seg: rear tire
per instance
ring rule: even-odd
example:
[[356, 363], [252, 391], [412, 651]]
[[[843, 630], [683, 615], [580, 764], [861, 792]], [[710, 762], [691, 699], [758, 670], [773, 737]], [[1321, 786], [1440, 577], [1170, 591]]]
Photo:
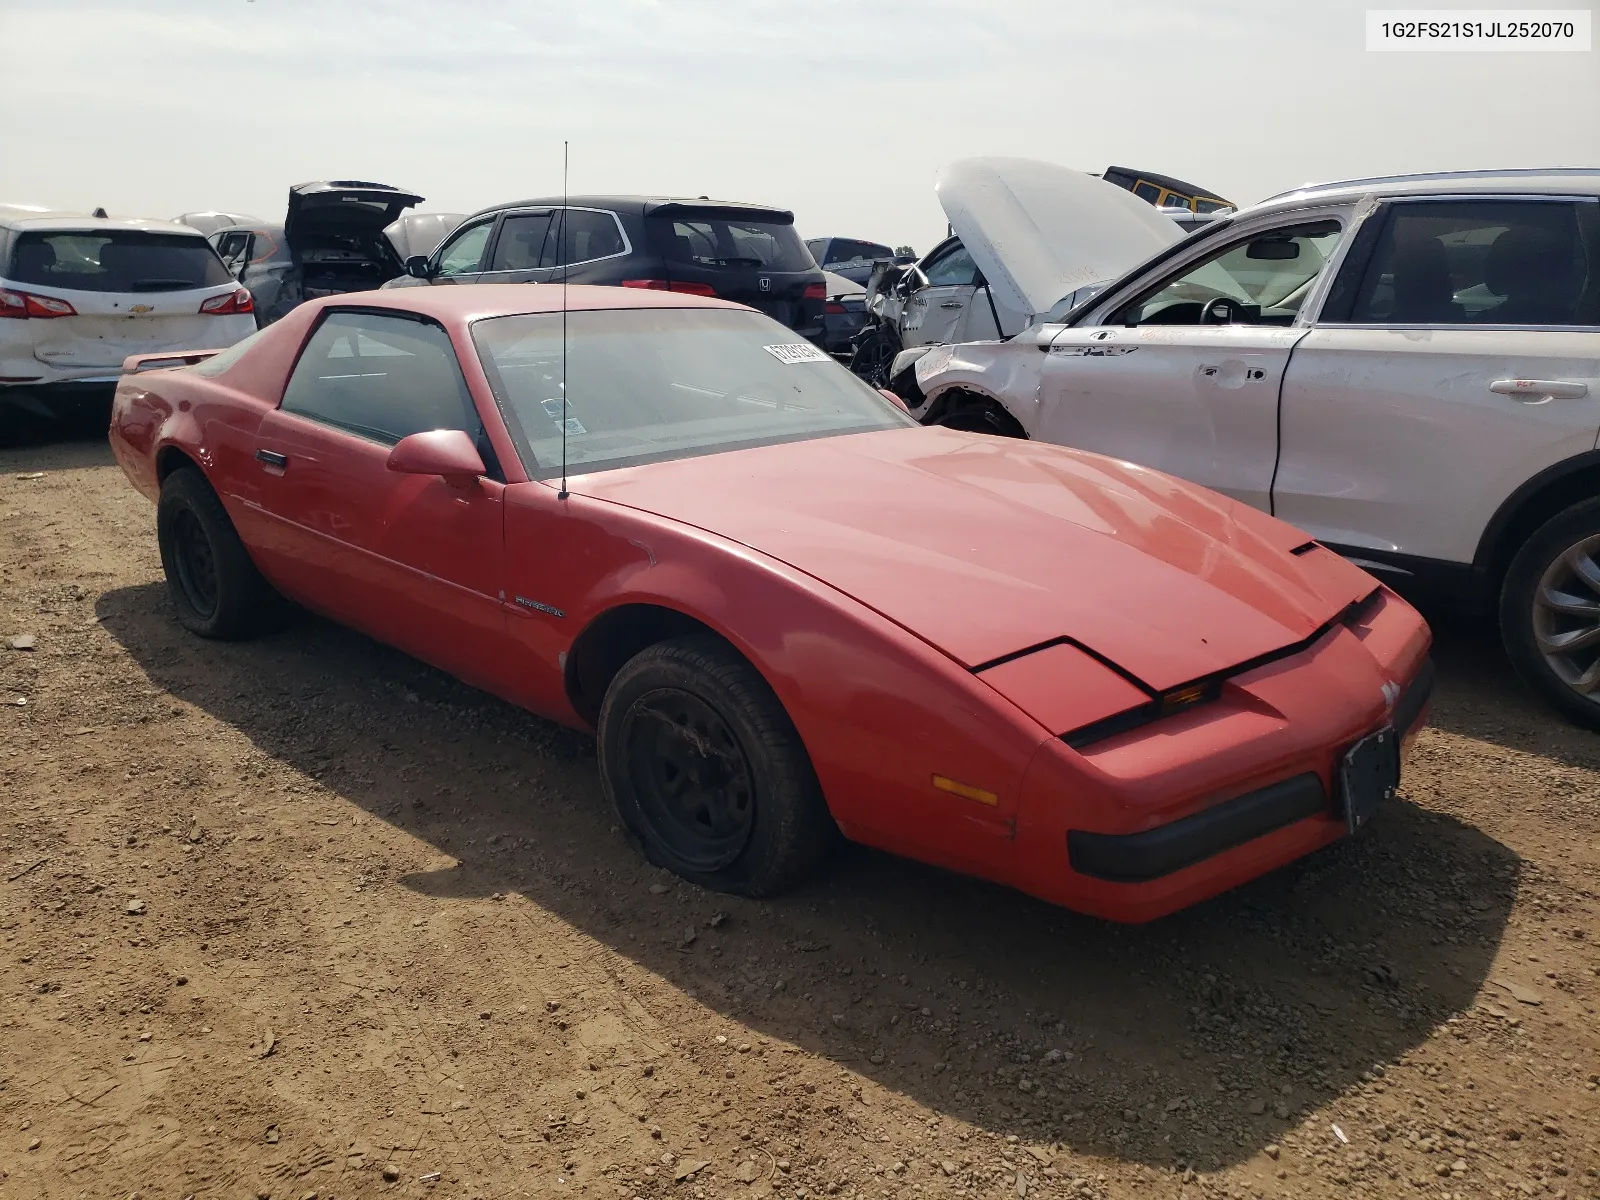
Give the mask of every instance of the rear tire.
[[1600, 500], [1587, 500], [1562, 511], [1538, 529], [1515, 556], [1502, 585], [1499, 616], [1503, 641], [1513, 666], [1528, 685], [1575, 724], [1600, 730]]
[[651, 645], [628, 661], [609, 684], [597, 724], [601, 780], [625, 827], [650, 861], [706, 888], [748, 896], [770, 896], [794, 885], [817, 867], [837, 833], [805, 748], [776, 695], [756, 670], [722, 640], [709, 635], [691, 635]]
[[290, 611], [286, 601], [262, 577], [249, 556], [216, 492], [197, 469], [186, 467], [174, 471], [163, 481], [157, 507], [158, 543], [169, 590], [180, 624], [200, 636], [222, 640], [245, 638], [281, 625]]

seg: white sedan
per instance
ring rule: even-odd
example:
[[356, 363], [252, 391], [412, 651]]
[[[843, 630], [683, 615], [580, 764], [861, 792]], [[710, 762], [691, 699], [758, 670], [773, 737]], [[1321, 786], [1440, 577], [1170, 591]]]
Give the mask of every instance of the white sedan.
[[1497, 612], [1509, 656], [1529, 683], [1574, 721], [1600, 726], [1600, 170], [1535, 170], [1394, 177], [1303, 188], [1224, 218], [1113, 279], [1053, 305], [1036, 300], [1028, 327], [1009, 339], [946, 345], [899, 356], [892, 384], [924, 422], [1033, 438], [1088, 449], [1189, 479], [1284, 519], [1390, 581], [1471, 609]]

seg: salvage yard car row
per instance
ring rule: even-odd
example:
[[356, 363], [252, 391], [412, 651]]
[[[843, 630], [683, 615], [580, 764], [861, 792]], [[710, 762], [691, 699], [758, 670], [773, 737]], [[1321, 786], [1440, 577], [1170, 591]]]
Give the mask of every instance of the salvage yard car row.
[[[1146, 921], [1358, 832], [1398, 788], [1403, 751], [1425, 718], [1432, 678], [1427, 625], [1389, 585], [1422, 581], [1435, 561], [1496, 596], [1517, 666], [1570, 716], [1593, 723], [1600, 670], [1600, 500], [1594, 172], [1430, 177], [1304, 189], [1239, 213], [1198, 195], [1181, 223], [1125, 186], [1025, 159], [971, 159], [946, 167], [937, 184], [952, 236], [917, 264], [878, 264], [855, 311], [819, 268], [784, 210], [699, 200], [588, 196], [502, 204], [465, 218], [432, 253], [388, 261], [381, 290], [309, 292], [310, 259], [294, 256], [301, 295], [237, 345], [130, 357], [116, 391], [111, 442], [125, 473], [157, 505], [160, 552], [179, 620], [202, 637], [245, 637], [310, 608], [534, 712], [597, 736], [603, 786], [649, 860], [714, 889], [768, 895], [804, 877], [838, 834], [1115, 919]], [[401, 199], [349, 181], [305, 189], [302, 210], [323, 220], [330, 255], [383, 231]], [[825, 351], [834, 306], [897, 352], [874, 361], [891, 390], [876, 389]]]

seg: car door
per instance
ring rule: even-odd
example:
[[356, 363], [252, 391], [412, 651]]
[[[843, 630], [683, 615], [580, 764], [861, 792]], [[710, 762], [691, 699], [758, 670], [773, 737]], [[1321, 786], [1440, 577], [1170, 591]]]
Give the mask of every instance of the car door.
[[910, 294], [900, 314], [899, 323], [902, 344], [906, 347], [950, 342], [977, 290], [978, 269], [970, 254], [958, 239], [950, 239], [930, 254], [919, 267], [927, 282]]
[[1501, 503], [1540, 470], [1595, 448], [1600, 420], [1600, 203], [1594, 196], [1398, 198], [1384, 205], [1346, 260], [1318, 318], [1291, 360], [1282, 391], [1282, 458], [1274, 491], [1277, 514], [1322, 539], [1377, 564], [1421, 566], [1412, 559], [1472, 563], [1480, 537]]
[[252, 234], [247, 230], [228, 230], [212, 235], [210, 240], [227, 269], [236, 279], [241, 276], [249, 259], [249, 248]]
[[545, 207], [537, 209], [512, 211], [503, 214], [479, 282], [520, 283], [548, 282], [554, 273], [556, 250], [550, 232], [555, 219], [555, 209]]
[[1149, 281], [1122, 288], [1091, 321], [1065, 328], [1050, 339], [1041, 370], [1035, 437], [1160, 469], [1270, 512], [1277, 441], [1279, 389], [1292, 351], [1308, 330], [1299, 320], [1299, 308], [1314, 291], [1341, 237], [1345, 219], [1340, 213], [1323, 212], [1273, 220], [1237, 235]]
[[500, 690], [497, 667], [504, 659], [502, 482], [486, 476], [461, 489], [435, 477], [390, 472], [386, 462], [393, 444], [411, 433], [442, 428], [459, 428], [475, 436], [491, 476], [499, 474], [446, 331], [430, 321], [396, 312], [329, 308], [308, 339], [287, 384], [281, 405], [265, 417], [254, 440], [256, 479], [247, 500], [264, 515], [255, 543], [266, 574], [302, 603], [483, 687]]
[[430, 261], [428, 283], [433, 284], [466, 284], [478, 282], [484, 269], [487, 252], [496, 221], [495, 217], [491, 216], [460, 228], [441, 244]]

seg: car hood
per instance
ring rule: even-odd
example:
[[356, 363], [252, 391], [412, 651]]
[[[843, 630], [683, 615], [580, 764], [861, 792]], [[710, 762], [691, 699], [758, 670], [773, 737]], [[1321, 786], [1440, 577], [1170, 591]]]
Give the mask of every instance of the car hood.
[[944, 167], [937, 176], [936, 192], [949, 221], [992, 287], [997, 301], [1016, 311], [1035, 315], [1047, 312], [1065, 296], [1083, 285], [1117, 276], [1185, 236], [1172, 219], [1132, 193], [1089, 174], [1030, 159], [986, 157], [959, 160]]
[[423, 197], [381, 184], [350, 181], [335, 181], [302, 184], [291, 187], [284, 226], [290, 244], [304, 244], [330, 234], [375, 236], [408, 209], [422, 202]]
[[1290, 553], [1306, 545], [1305, 534], [1232, 500], [1135, 465], [1060, 447], [924, 427], [844, 436], [731, 452], [594, 474], [569, 483], [573, 491], [651, 512], [719, 534], [803, 571], [884, 615], [969, 668], [1057, 639], [1071, 638], [1160, 691], [1301, 642], [1377, 587], [1376, 580], [1329, 552]]
[[465, 218], [466, 214], [429, 212], [425, 213], [407, 213], [384, 228], [384, 232], [402, 262], [411, 256], [428, 256]]

